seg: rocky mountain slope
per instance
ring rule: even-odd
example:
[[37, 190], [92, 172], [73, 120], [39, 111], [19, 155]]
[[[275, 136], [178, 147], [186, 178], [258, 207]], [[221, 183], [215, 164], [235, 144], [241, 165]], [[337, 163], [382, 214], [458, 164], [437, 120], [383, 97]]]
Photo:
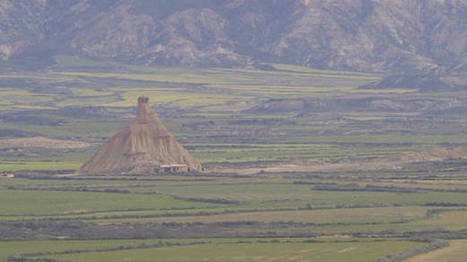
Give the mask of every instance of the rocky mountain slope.
[[268, 62], [288, 63], [313, 67], [356, 71], [393, 73], [392, 77], [381, 83], [382, 87], [402, 85], [419, 88], [439, 80], [441, 87], [465, 87], [467, 70], [467, 2], [463, 0], [206, 0], [199, 1], [183, 0], [152, 0], [0, 0], [0, 59], [3, 65], [37, 63], [44, 65], [53, 63], [53, 56], [59, 54], [71, 54], [106, 60], [110, 59], [131, 63], [151, 65], [218, 66], [239, 66]]

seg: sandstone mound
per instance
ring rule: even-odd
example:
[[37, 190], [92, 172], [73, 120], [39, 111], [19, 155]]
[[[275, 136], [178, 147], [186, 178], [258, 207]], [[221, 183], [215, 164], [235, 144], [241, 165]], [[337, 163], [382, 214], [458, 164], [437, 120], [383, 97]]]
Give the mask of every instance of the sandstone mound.
[[149, 106], [147, 97], [138, 97], [138, 105], [137, 118], [98, 149], [94, 156], [82, 166], [78, 173], [83, 174], [118, 173], [145, 174], [157, 172], [198, 171], [202, 169], [199, 162], [194, 159], [170, 134], [159, 119], [157, 115]]

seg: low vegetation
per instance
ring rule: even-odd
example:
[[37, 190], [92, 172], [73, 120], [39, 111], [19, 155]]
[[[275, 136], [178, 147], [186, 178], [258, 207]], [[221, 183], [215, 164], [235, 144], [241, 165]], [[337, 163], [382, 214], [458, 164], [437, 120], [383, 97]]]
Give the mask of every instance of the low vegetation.
[[[287, 65], [270, 64], [267, 68], [212, 68], [198, 69], [151, 67], [124, 67], [126, 73], [116, 73], [116, 67], [96, 74], [93, 68], [99, 62], [80, 64], [60, 56], [61, 63], [46, 72], [0, 76], [0, 259], [10, 261], [98, 261], [104, 258], [109, 261], [153, 261], [155, 256], [164, 261], [281, 261], [285, 260], [344, 261], [435, 261], [450, 252], [461, 258], [467, 235], [466, 161], [459, 148], [467, 146], [464, 104], [467, 100], [467, 92], [461, 91], [421, 92], [415, 89], [363, 89], [358, 86], [380, 79], [380, 75], [317, 70]], [[207, 173], [139, 176], [77, 176], [72, 174], [92, 155], [97, 146], [134, 118], [135, 98], [140, 95], [149, 96], [156, 111], [169, 130], [207, 169]]]

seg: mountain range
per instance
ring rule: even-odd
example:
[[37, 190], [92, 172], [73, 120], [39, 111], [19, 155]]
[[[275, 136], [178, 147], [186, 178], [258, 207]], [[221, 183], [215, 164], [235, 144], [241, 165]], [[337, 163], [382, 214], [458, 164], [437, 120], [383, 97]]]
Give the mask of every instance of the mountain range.
[[381, 82], [371, 84], [373, 88], [397, 87], [434, 89], [441, 88], [465, 88], [467, 80], [467, 1], [463, 0], [150, 0], [0, 0], [0, 65], [4, 70], [14, 68], [43, 68], [54, 64], [54, 58], [58, 55], [71, 55], [106, 61], [116, 61], [133, 64], [199, 67], [214, 66], [260, 66], [265, 63], [293, 64], [316, 68], [381, 73], [386, 76]]

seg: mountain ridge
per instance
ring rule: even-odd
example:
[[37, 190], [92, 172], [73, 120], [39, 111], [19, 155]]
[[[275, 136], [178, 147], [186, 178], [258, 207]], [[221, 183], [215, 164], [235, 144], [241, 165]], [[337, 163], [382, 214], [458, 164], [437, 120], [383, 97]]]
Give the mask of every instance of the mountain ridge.
[[[99, 0], [32, 0], [1, 0], [0, 6], [0, 61], [5, 64], [25, 64], [29, 61], [44, 61], [45, 65], [53, 64], [51, 57], [62, 53], [135, 64], [178, 66], [243, 66], [266, 62], [285, 63], [317, 68], [380, 73], [391, 75], [408, 75], [415, 78], [434, 78], [441, 80], [443, 87], [465, 87], [467, 52], [467, 2], [460, 0], [392, 0], [328, 0], [324, 1], [310, 0], [266, 0], [173, 1], [161, 0], [153, 1], [121, 0], [117, 1]], [[387, 78], [383, 85], [393, 87], [398, 82]], [[415, 82], [424, 83], [423, 79]]]

